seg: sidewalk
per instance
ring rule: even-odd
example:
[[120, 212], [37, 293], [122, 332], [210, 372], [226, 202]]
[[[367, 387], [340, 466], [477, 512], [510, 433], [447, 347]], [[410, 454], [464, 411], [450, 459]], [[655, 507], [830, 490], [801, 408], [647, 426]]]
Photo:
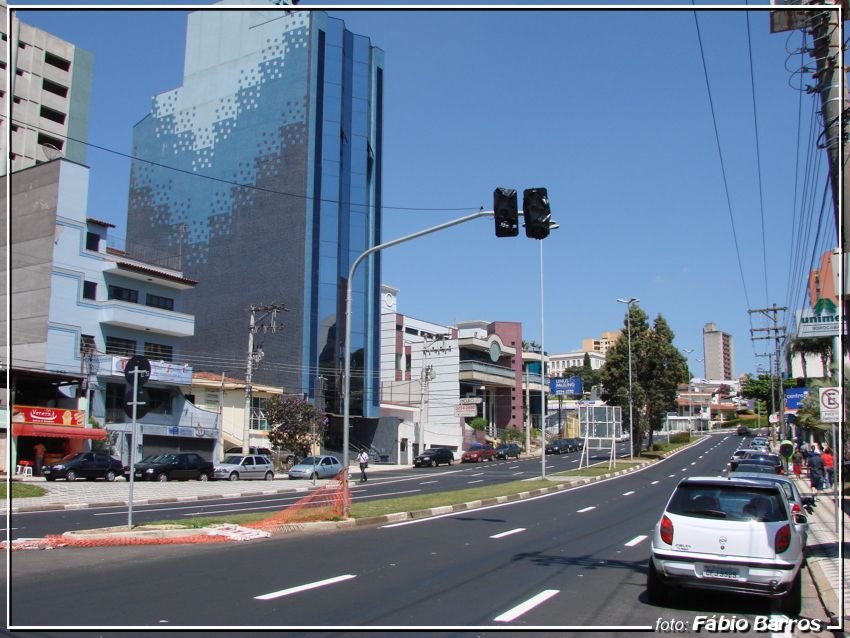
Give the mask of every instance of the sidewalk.
[[[819, 492], [813, 513], [808, 515], [809, 533], [807, 565], [823, 605], [826, 610], [832, 626], [841, 626], [845, 632], [850, 628], [850, 591], [847, 586], [847, 580], [850, 576], [850, 543], [845, 542], [843, 552], [839, 552], [839, 544], [850, 524], [850, 517], [847, 513], [848, 494], [843, 495], [845, 506], [838, 522], [840, 528], [836, 531], [836, 511], [833, 490]], [[811, 495], [812, 491], [808, 482], [805, 478], [798, 479], [792, 475], [802, 495]], [[843, 593], [843, 606], [839, 605], [839, 598]]]

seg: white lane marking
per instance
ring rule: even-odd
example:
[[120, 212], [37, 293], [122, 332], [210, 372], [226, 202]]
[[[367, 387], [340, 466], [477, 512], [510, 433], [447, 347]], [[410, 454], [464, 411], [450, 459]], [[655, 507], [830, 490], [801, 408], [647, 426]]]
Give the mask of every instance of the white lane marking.
[[516, 472], [511, 474], [512, 476], [516, 476], [524, 474], [524, 472], [522, 471], [518, 472]]
[[634, 494], [636, 492], [633, 490], [622, 494], [622, 496], [626, 496]]
[[472, 484], [476, 483], [483, 482], [483, 479], [477, 479], [479, 480], [472, 481], [468, 481], [467, 484]]
[[657, 480], [652, 482], [651, 481], [651, 485], [654, 485], [659, 483], [659, 481]]
[[509, 622], [515, 619], [559, 593], [559, 590], [545, 590], [526, 601], [507, 611], [494, 619], [494, 622]]
[[579, 510], [577, 510], [577, 513], [583, 513], [589, 511], [590, 511], [596, 508], [596, 506], [590, 506]]
[[515, 466], [509, 466], [508, 469], [516, 469], [521, 466], [517, 465], [513, 465]]
[[[244, 502], [242, 507], [234, 509], [218, 509], [220, 510], [205, 509], [199, 512], [198, 511], [180, 514], [184, 517], [211, 514], [242, 512], [246, 513], [252, 511], [271, 509], [285, 509], [280, 505], [274, 505], [258, 507], [253, 506], [250, 502]], [[375, 498], [417, 493], [422, 492], [418, 488], [412, 490], [408, 490], [384, 493], [358, 496], [352, 496], [352, 500], [360, 500], [368, 498]], [[159, 511], [170, 511], [178, 508], [171, 508], [171, 510], [167, 509], [157, 510], [144, 510], [143, 513]], [[95, 514], [98, 515], [106, 515], [104, 514]]]
[[695, 464], [695, 462], [693, 462], [692, 461], [691, 466], [694, 466]]
[[525, 531], [527, 528], [517, 528], [512, 530], [511, 530], [490, 536], [491, 539], [497, 539]]
[[482, 472], [478, 472], [478, 473], [470, 475], [470, 476], [474, 477], [483, 475], [486, 473]]
[[675, 476], [675, 475], [676, 474], [672, 474], [667, 477], [671, 478]]
[[254, 597], [256, 600], [269, 600], [285, 596], [320, 587], [355, 578], [357, 575], [347, 574], [339, 576], [282, 590]]
[[433, 481], [429, 481], [421, 482], [420, 485], [423, 485], [436, 483], [439, 481], [434, 480]]
[[649, 537], [646, 535], [639, 535], [625, 544], [626, 547], [632, 547], [647, 539]]

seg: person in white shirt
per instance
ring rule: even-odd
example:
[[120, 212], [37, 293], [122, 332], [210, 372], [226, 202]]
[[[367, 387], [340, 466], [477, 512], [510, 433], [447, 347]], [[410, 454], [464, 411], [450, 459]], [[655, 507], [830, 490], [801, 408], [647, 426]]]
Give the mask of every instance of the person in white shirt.
[[367, 481], [366, 468], [368, 467], [368, 463], [369, 457], [364, 447], [360, 452], [357, 458], [358, 460], [361, 474], [360, 479], [361, 483]]

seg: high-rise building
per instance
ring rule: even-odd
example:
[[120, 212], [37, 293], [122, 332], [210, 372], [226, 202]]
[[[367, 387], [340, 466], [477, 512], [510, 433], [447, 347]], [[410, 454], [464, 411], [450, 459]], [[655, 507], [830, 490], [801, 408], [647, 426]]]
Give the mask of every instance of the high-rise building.
[[[183, 83], [178, 88], [155, 96], [150, 113], [135, 126], [128, 217], [128, 237], [180, 257], [182, 271], [200, 284], [185, 295], [185, 310], [196, 316], [196, 333], [186, 346], [187, 357], [205, 361], [205, 369], [225, 368], [231, 376], [246, 365], [250, 307], [283, 303], [288, 312], [278, 314], [279, 331], [254, 334], [254, 346], [264, 353], [253, 380], [314, 398], [317, 378], [321, 375], [325, 408], [340, 413], [345, 325], [345, 294], [350, 266], [360, 253], [380, 242], [381, 223], [383, 51], [371, 45], [369, 38], [347, 31], [344, 22], [319, 11], [272, 10], [202, 10], [189, 13]], [[353, 285], [351, 414], [379, 415], [380, 257], [374, 254], [358, 268]]]
[[[0, 79], [0, 114], [6, 113], [7, 100], [12, 99], [11, 122], [7, 131], [5, 124], [0, 128], [0, 174], [6, 173], [10, 163], [12, 172], [61, 157], [80, 163], [85, 163], [93, 60], [92, 54], [47, 32], [21, 22], [12, 13], [11, 29], [7, 21], [7, 13], [5, 9], [0, 15], [0, 32], [3, 36], [4, 45], [0, 50], [0, 62], [4, 71]], [[7, 152], [6, 140], [10, 134], [12, 147]], [[7, 38], [12, 46], [4, 46]]]
[[730, 334], [720, 331], [714, 323], [706, 323], [703, 330], [703, 337], [705, 373], [705, 379], [722, 380], [734, 379], [734, 361], [733, 338]]

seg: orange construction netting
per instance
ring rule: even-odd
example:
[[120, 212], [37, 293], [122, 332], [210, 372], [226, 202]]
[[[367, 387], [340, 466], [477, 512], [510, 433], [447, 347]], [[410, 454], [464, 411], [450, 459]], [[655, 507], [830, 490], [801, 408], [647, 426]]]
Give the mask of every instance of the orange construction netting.
[[272, 531], [283, 528], [289, 525], [299, 523], [343, 519], [351, 498], [349, 484], [342, 470], [327, 484], [312, 491], [288, 507], [270, 516], [264, 520], [245, 524], [244, 526], [265, 531]]

